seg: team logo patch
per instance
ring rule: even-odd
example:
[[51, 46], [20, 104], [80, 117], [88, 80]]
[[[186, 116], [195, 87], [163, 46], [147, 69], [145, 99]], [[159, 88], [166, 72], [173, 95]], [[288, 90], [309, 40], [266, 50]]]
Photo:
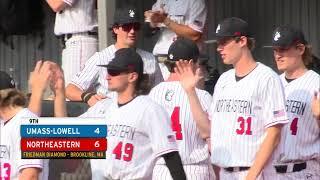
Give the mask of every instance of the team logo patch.
[[280, 32], [276, 32], [274, 36], [274, 41], [278, 41], [281, 36]]
[[165, 100], [167, 101], [171, 101], [173, 99], [174, 91], [172, 90], [167, 90], [167, 92], [165, 94]]
[[174, 56], [172, 55], [174, 54], [170, 54], [169, 57], [170, 60], [172, 60]]
[[134, 10], [129, 10], [129, 16], [133, 18], [135, 15], [135, 14]]
[[216, 33], [218, 33], [220, 30], [220, 24], [219, 24], [216, 29]]

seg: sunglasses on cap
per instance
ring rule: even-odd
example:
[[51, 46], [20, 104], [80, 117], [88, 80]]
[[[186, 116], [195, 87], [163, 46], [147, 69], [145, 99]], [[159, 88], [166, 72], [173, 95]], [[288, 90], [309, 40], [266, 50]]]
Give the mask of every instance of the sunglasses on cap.
[[118, 26], [121, 27], [122, 27], [123, 31], [129, 32], [131, 29], [135, 29], [133, 30], [136, 31], [140, 30], [140, 23], [129, 23], [127, 24], [122, 24]]
[[128, 71], [120, 70], [118, 70], [108, 69], [108, 74], [111, 76], [119, 76], [121, 74], [128, 73]]

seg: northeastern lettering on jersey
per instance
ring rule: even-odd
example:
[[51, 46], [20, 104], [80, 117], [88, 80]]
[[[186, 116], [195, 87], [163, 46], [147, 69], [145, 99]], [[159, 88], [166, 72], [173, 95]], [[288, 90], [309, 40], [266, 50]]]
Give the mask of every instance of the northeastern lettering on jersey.
[[113, 136], [127, 139], [132, 140], [133, 140], [136, 130], [136, 128], [126, 125], [120, 125], [116, 124], [114, 125], [108, 125], [108, 137]]
[[221, 99], [217, 101], [214, 111], [217, 112], [233, 112], [240, 113], [248, 115], [252, 114], [252, 103], [251, 101], [235, 99]]
[[305, 102], [293, 100], [289, 100], [289, 98], [286, 103], [286, 112], [295, 114], [303, 116], [302, 115], [304, 114], [307, 103]]

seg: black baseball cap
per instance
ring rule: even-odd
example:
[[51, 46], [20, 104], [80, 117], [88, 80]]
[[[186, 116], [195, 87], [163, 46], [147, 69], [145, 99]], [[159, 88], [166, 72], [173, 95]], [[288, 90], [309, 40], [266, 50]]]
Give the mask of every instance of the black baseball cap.
[[290, 26], [286, 25], [284, 26], [280, 26], [275, 29], [273, 33], [272, 44], [273, 47], [281, 47], [285, 48], [290, 46], [296, 43], [307, 44], [309, 43], [305, 40], [305, 38], [303, 33], [300, 29]]
[[195, 42], [191, 40], [184, 38], [178, 38], [177, 40], [173, 42], [169, 48], [167, 58], [168, 61], [177, 61], [181, 59], [186, 60], [194, 59], [193, 60], [195, 63], [198, 59], [199, 55], [199, 49]]
[[226, 37], [238, 37], [242, 36], [251, 37], [251, 33], [250, 35], [249, 30], [248, 24], [247, 22], [237, 17], [231, 17], [225, 19], [221, 22], [218, 25], [216, 29], [215, 34], [216, 39], [212, 40], [205, 41], [205, 43], [216, 43], [218, 39], [219, 40]]
[[136, 72], [140, 75], [144, 74], [143, 73], [143, 62], [141, 57], [136, 51], [134, 48], [124, 48], [117, 50], [115, 53], [115, 57], [111, 60], [109, 64], [105, 65], [99, 65], [97, 66], [105, 67], [109, 70], [122, 71], [127, 71]]
[[117, 24], [119, 25], [124, 24], [135, 23], [139, 23], [139, 18], [138, 13], [135, 8], [131, 6], [126, 6], [128, 7], [124, 7], [116, 9], [114, 16], [114, 19], [113, 24]]
[[13, 79], [5, 72], [4, 71], [0, 71], [0, 90], [12, 88], [15, 88], [15, 83]]

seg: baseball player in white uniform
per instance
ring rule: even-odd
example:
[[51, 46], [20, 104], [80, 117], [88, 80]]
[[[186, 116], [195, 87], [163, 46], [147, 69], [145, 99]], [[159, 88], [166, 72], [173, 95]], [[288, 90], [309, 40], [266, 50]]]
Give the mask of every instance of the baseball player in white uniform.
[[[116, 40], [115, 44], [108, 47], [100, 52], [95, 53], [87, 62], [83, 70], [74, 77], [71, 82], [66, 89], [66, 95], [68, 99], [76, 101], [83, 101], [87, 102], [90, 106], [94, 105], [96, 102], [104, 98], [108, 93], [108, 84], [106, 78], [107, 74], [107, 70], [103, 68], [96, 65], [107, 64], [111, 61], [114, 56], [115, 52], [119, 49], [123, 48], [134, 47], [136, 43], [138, 36], [138, 32], [140, 28], [139, 17], [138, 17], [135, 9], [131, 7], [125, 7], [116, 10], [114, 18], [114, 23], [111, 29]], [[144, 63], [144, 72], [149, 74], [150, 81], [152, 86], [154, 86], [163, 80], [159, 66], [156, 61], [154, 57], [150, 52], [144, 51], [140, 49], [136, 49], [142, 58]], [[92, 88], [96, 90], [96, 92], [92, 92]]]
[[267, 178], [272, 179], [279, 179], [283, 180], [288, 179], [320, 179], [320, 137], [319, 139], [320, 130], [315, 119], [313, 116], [311, 108], [311, 103], [314, 93], [320, 88], [320, 75], [313, 71], [306, 69], [312, 59], [312, 53], [307, 41], [305, 39], [302, 31], [292, 26], [278, 26], [273, 33], [273, 50], [276, 63], [279, 70], [284, 73], [279, 76], [285, 89], [286, 101], [286, 110], [290, 122], [284, 126], [282, 133], [282, 139], [274, 159], [274, 173]]
[[221, 167], [220, 175], [220, 179], [262, 179], [263, 175], [262, 171], [271, 158], [273, 152], [277, 145], [280, 138], [281, 128], [283, 124], [288, 122], [285, 111], [285, 102], [283, 89], [280, 79], [277, 74], [268, 67], [254, 60], [250, 51], [253, 45], [253, 41], [248, 32], [248, 25], [243, 19], [232, 17], [223, 20], [218, 26], [215, 34], [217, 38], [217, 50], [221, 55], [222, 59], [225, 64], [232, 64], [234, 68], [222, 74], [217, 83], [213, 95], [213, 100], [209, 110], [209, 118], [199, 105], [199, 100], [195, 93], [194, 88], [199, 78], [199, 74], [194, 72], [192, 68], [192, 63], [181, 61], [177, 63], [177, 71], [180, 75], [182, 85], [188, 94], [189, 100], [191, 107], [197, 106], [196, 113], [198, 117], [196, 120], [200, 127], [208, 127], [203, 129], [199, 128], [206, 134], [210, 133], [210, 120], [211, 122], [211, 157], [212, 163]]
[[97, 21], [97, 17], [96, 0], [46, 0], [51, 8], [56, 14], [55, 24], [54, 31], [55, 35], [60, 36], [64, 47], [62, 53], [62, 67], [65, 74], [65, 78], [66, 82], [70, 82], [73, 76], [79, 72], [83, 69], [86, 62], [98, 49], [97, 30], [98, 25]]
[[31, 179], [35, 179], [33, 178], [44, 180], [48, 179], [48, 161], [41, 159], [21, 159], [21, 155], [20, 140], [21, 140], [20, 131], [21, 119], [24, 117], [38, 117], [30, 111], [24, 107], [26, 103], [26, 99], [24, 97], [22, 93], [15, 89], [14, 83], [10, 76], [4, 72], [0, 72], [0, 132], [1, 136], [0, 143], [0, 180], [6, 180]]
[[[149, 94], [150, 87], [146, 84], [148, 80], [148, 75], [143, 74], [143, 60], [134, 48], [123, 48], [116, 51], [114, 59], [106, 65], [99, 65], [102, 67], [107, 67], [108, 73], [107, 77], [108, 89], [117, 93], [117, 98], [111, 99], [106, 98], [98, 102], [80, 117], [106, 117], [108, 128], [108, 149], [106, 153], [106, 160], [91, 160], [92, 178], [96, 180], [105, 179], [150, 179], [152, 174], [153, 167], [158, 157], [163, 156], [174, 180], [175, 179], [186, 179], [174, 134], [170, 128], [169, 119], [167, 112], [144, 94]], [[65, 103], [63, 89], [57, 89], [56, 93], [57, 104], [63, 107]]]
[[108, 138], [108, 148], [106, 154], [105, 175], [107, 179], [150, 179], [152, 174], [153, 167], [158, 157], [164, 157], [173, 177], [177, 179], [186, 179], [178, 151], [174, 134], [170, 128], [168, 115], [165, 110], [143, 94], [147, 94], [149, 90], [144, 88], [145, 76], [143, 73], [143, 62], [141, 58], [134, 49], [129, 48], [125, 48], [117, 51], [113, 60], [106, 65], [101, 65], [107, 68], [108, 72], [107, 78], [109, 90], [117, 92], [118, 97], [110, 106], [107, 111]]
[[[171, 116], [171, 127], [175, 134], [178, 143], [179, 151], [182, 161], [184, 169], [186, 173], [187, 179], [193, 179], [210, 180], [215, 179], [213, 170], [210, 161], [209, 150], [205, 140], [207, 137], [202, 137], [197, 127], [196, 123], [193, 119], [197, 117], [193, 116], [189, 103], [187, 95], [180, 84], [177, 74], [174, 72], [175, 62], [181, 59], [197, 61], [199, 54], [199, 50], [196, 44], [191, 40], [183, 38], [179, 38], [173, 43], [172, 43], [168, 51], [168, 58], [165, 62], [167, 65], [169, 71], [171, 72], [167, 81], [159, 84], [150, 91], [149, 97], [166, 109]], [[172, 179], [163, 159], [159, 159], [155, 167], [153, 173], [153, 180], [168, 180]], [[197, 96], [199, 97], [202, 108], [206, 111], [208, 110], [211, 103], [212, 98], [210, 94], [204, 90], [196, 89]]]
[[159, 38], [153, 50], [153, 54], [157, 57], [160, 63], [160, 66], [164, 79], [167, 79], [170, 73], [164, 64], [162, 59], [166, 59], [170, 45], [176, 40], [178, 36], [187, 38], [197, 42], [201, 51], [202, 47], [201, 40], [205, 25], [206, 21], [207, 14], [207, 10], [206, 5], [204, 0], [196, 0], [198, 1], [190, 0], [157, 0], [157, 2], [152, 6], [152, 10], [145, 11], [145, 15], [146, 21], [150, 22], [150, 26], [153, 28], [160, 28], [161, 30]]

